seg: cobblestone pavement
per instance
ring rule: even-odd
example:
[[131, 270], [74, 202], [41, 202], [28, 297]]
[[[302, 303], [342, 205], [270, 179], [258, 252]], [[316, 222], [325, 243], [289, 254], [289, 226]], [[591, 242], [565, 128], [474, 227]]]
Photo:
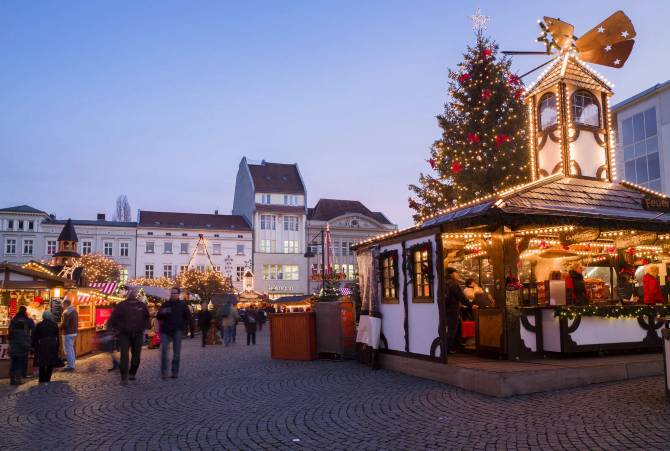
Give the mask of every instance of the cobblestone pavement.
[[159, 380], [159, 350], [144, 350], [137, 382], [120, 387], [117, 374], [107, 374], [108, 358], [101, 354], [80, 361], [77, 374], [58, 373], [53, 383], [38, 385], [34, 380], [16, 389], [0, 381], [0, 449], [22, 450], [87, 449], [105, 450], [148, 449], [338, 449], [349, 450], [386, 449], [670, 449], [670, 403], [665, 401], [661, 377], [649, 378], [505, 399], [492, 398], [433, 382], [382, 370], [374, 371], [354, 362], [331, 361], [305, 362], [274, 361], [269, 358], [268, 338], [264, 329], [255, 348], [242, 345], [199, 348], [199, 339], [184, 341], [181, 376], [176, 380]]

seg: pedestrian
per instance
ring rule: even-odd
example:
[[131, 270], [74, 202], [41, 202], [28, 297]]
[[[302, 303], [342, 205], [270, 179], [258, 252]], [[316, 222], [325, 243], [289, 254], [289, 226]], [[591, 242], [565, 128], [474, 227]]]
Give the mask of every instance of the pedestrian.
[[256, 344], [256, 335], [257, 317], [255, 307], [251, 306], [248, 311], [244, 319], [244, 323], [247, 335], [247, 345], [248, 347], [251, 343]]
[[63, 371], [70, 372], [75, 371], [76, 360], [75, 347], [75, 343], [78, 332], [78, 313], [72, 305], [70, 299], [63, 300], [63, 305], [65, 308], [62, 319], [61, 328], [64, 338], [64, 348], [67, 360], [67, 364]]
[[262, 331], [263, 326], [266, 321], [265, 314], [265, 312], [263, 308], [259, 308], [256, 312], [257, 313], [257, 317], [258, 331]]
[[184, 301], [179, 299], [180, 291], [180, 287], [172, 287], [170, 294], [170, 299], [164, 302], [157, 313], [157, 318], [160, 322], [161, 374], [164, 380], [168, 379], [168, 356], [170, 343], [172, 343], [173, 356], [171, 366], [171, 378], [176, 379], [179, 373], [180, 357], [182, 334], [189, 323], [191, 315], [188, 307]]
[[39, 369], [39, 383], [47, 383], [51, 381], [53, 369], [59, 365], [61, 361], [59, 356], [60, 344], [59, 325], [54, 321], [53, 314], [48, 310], [43, 312], [43, 319], [36, 327], [32, 339], [33, 348], [36, 355], [36, 362]]
[[116, 306], [108, 321], [108, 327], [116, 331], [120, 349], [120, 361], [121, 385], [127, 385], [129, 380], [135, 380], [140, 363], [141, 350], [144, 340], [145, 332], [150, 326], [150, 318], [147, 306], [137, 298], [137, 291], [134, 289], [129, 290], [127, 298]]
[[572, 266], [569, 272], [569, 276], [566, 280], [566, 286], [568, 297], [568, 303], [575, 305], [588, 305], [588, 299], [583, 274], [583, 267], [580, 261], [576, 261]]
[[193, 310], [190, 306], [189, 308], [190, 314], [190, 318], [188, 324], [188, 334], [191, 339], [195, 339], [196, 325], [196, 315], [193, 314]]
[[658, 279], [659, 271], [658, 266], [653, 264], [646, 267], [642, 282], [643, 282], [643, 300], [644, 304], [649, 305], [662, 304], [664, 301], [663, 295], [661, 291], [660, 283]]
[[10, 385], [22, 385], [21, 377], [26, 375], [28, 362], [28, 358], [32, 343], [32, 337], [35, 327], [34, 321], [27, 316], [27, 310], [25, 306], [21, 306], [16, 314], [10, 322], [8, 331], [9, 345], [9, 353], [11, 361], [10, 366]]
[[462, 306], [469, 304], [460, 286], [461, 280], [458, 270], [452, 267], [448, 267], [446, 272], [447, 276], [446, 286], [444, 299], [447, 324], [447, 353], [452, 354], [456, 353], [456, 346], [458, 339], [457, 332], [459, 328], [460, 312]]
[[202, 337], [202, 347], [206, 346], [207, 337], [211, 324], [212, 319], [212, 315], [208, 308], [208, 302], [203, 302], [201, 306], [201, 310], [198, 314], [198, 322]]
[[235, 329], [237, 322], [239, 319], [239, 314], [237, 310], [234, 305], [232, 305], [231, 301], [226, 301], [227, 307], [225, 316], [222, 317], [222, 325], [224, 332], [224, 342], [225, 346], [227, 346], [234, 342]]

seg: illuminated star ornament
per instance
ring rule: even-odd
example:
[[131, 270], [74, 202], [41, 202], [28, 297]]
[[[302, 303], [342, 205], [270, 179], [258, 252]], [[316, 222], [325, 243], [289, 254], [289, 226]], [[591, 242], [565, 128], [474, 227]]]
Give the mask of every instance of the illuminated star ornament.
[[469, 17], [472, 22], [472, 29], [475, 31], [482, 31], [487, 29], [487, 26], [490, 21], [490, 17], [483, 15], [480, 8], [477, 8], [474, 14]]

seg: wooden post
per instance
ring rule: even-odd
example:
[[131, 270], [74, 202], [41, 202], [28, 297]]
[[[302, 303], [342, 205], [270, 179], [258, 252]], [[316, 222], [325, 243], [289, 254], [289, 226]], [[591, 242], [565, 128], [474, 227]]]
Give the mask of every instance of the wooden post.
[[436, 249], [435, 253], [436, 259], [436, 283], [434, 282], [436, 289], [436, 294], [438, 309], [439, 320], [438, 325], [438, 334], [440, 341], [440, 361], [446, 364], [448, 361], [448, 347], [446, 329], [446, 306], [444, 298], [445, 279], [444, 272], [444, 261], [442, 235], [441, 231], [435, 234]]
[[407, 292], [408, 286], [412, 285], [411, 284], [411, 275], [408, 274], [407, 266], [406, 243], [405, 241], [402, 241], [401, 247], [402, 255], [402, 263], [401, 265], [403, 277], [403, 297], [404, 319], [403, 324], [404, 330], [405, 348], [405, 352], [409, 352], [409, 326], [408, 311], [409, 309]]

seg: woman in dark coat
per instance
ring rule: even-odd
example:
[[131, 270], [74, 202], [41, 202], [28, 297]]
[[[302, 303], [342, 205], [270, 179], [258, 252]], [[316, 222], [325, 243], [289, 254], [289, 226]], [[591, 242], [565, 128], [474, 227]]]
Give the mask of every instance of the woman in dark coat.
[[36, 353], [36, 358], [39, 369], [39, 383], [50, 382], [54, 366], [58, 365], [60, 361], [59, 355], [60, 343], [59, 326], [53, 319], [53, 315], [48, 311], [43, 312], [43, 321], [38, 324], [33, 335], [33, 347]]
[[11, 359], [10, 372], [10, 385], [18, 385], [22, 384], [21, 377], [27, 372], [28, 358], [32, 342], [31, 338], [35, 325], [32, 319], [28, 317], [26, 306], [21, 306], [16, 314], [10, 322], [8, 331], [9, 345], [9, 354]]

